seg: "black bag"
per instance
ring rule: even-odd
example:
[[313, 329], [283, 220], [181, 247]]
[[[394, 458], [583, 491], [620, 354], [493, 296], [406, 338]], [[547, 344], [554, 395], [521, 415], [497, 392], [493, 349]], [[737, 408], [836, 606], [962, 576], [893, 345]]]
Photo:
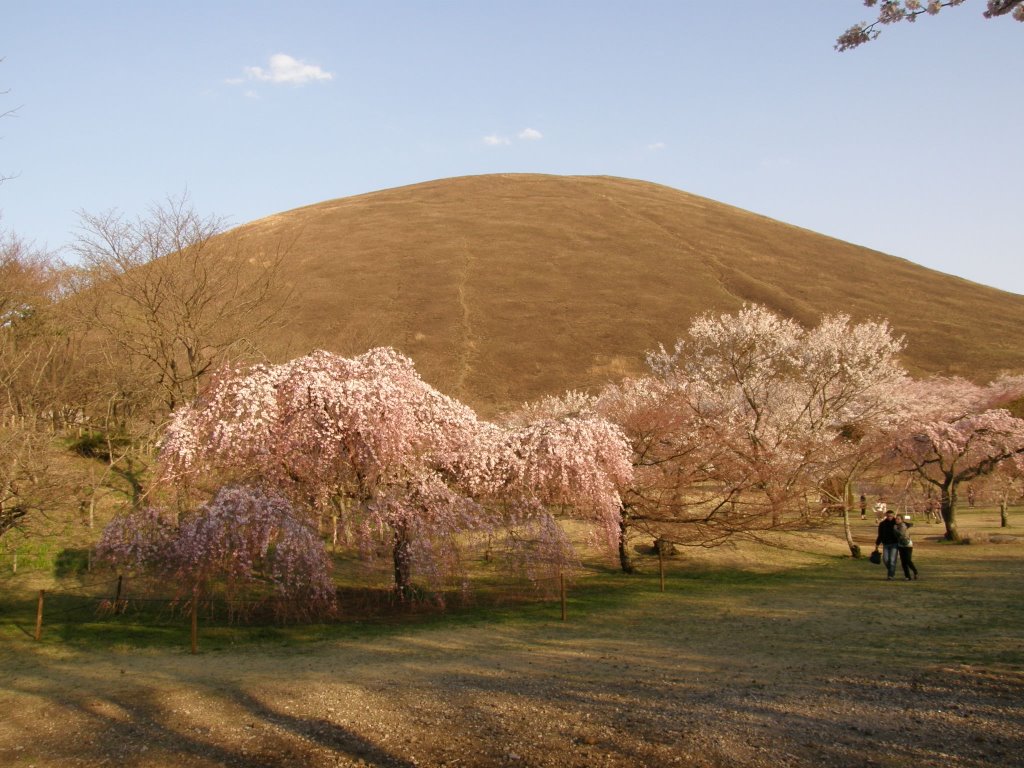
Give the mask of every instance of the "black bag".
[[877, 550], [873, 550], [868, 559], [871, 563], [876, 564], [880, 564], [882, 561], [881, 553]]

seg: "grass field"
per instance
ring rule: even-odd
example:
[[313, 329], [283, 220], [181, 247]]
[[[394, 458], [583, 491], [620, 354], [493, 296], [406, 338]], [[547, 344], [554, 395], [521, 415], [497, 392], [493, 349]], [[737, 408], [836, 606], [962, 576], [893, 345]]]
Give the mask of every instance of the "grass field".
[[[0, 580], [0, 705], [7, 714], [0, 725], [0, 766], [103, 765], [163, 766], [437, 765], [952, 766], [1021, 766], [1024, 744], [1024, 540], [956, 546], [938, 541], [942, 528], [920, 524], [914, 531], [921, 580], [886, 582], [881, 567], [845, 557], [838, 530], [788, 541], [785, 548], [744, 547], [686, 553], [670, 560], [665, 592], [660, 592], [656, 560], [649, 559], [642, 574], [626, 577], [595, 560], [573, 582], [563, 623], [557, 599], [495, 604], [482, 595], [474, 606], [326, 625], [283, 628], [202, 626], [200, 654], [189, 655], [187, 623], [178, 617], [150, 626], [136, 616], [46, 623], [43, 641], [34, 642], [35, 592], [50, 575], [30, 570]], [[967, 532], [1000, 533], [994, 510], [965, 510], [960, 527]], [[863, 546], [873, 543], [874, 525], [856, 520], [856, 537]]]

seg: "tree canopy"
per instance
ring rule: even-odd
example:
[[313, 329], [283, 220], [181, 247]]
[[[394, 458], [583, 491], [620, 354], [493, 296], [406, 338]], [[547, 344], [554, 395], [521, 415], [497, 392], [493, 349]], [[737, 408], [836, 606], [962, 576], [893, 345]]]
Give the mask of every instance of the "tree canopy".
[[[595, 414], [500, 424], [480, 420], [471, 409], [421, 380], [411, 360], [387, 347], [348, 359], [322, 350], [284, 364], [225, 368], [218, 372], [198, 399], [174, 412], [161, 449], [162, 486], [190, 508], [190, 494], [219, 496], [224, 486], [243, 486], [287, 500], [299, 518], [310, 522], [325, 514], [338, 517], [368, 557], [383, 544], [391, 549], [396, 589], [406, 594], [414, 574], [437, 586], [456, 571], [460, 546], [473, 534], [502, 534], [512, 558], [528, 567], [561, 566], [572, 560], [572, 548], [553, 516], [559, 510], [605, 531], [613, 545], [620, 503], [618, 489], [628, 483], [631, 472], [625, 440], [618, 428]], [[125, 536], [114, 532], [107, 549], [131, 562], [134, 550], [117, 542], [132, 540], [132, 525], [124, 525]]]

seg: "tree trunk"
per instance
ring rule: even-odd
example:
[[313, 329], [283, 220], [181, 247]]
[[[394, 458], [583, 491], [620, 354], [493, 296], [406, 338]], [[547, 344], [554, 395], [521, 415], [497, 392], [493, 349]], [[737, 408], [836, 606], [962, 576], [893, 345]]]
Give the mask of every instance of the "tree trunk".
[[1004, 493], [1000, 501], [1000, 527], [1005, 528], [1009, 527], [1008, 520], [1008, 500], [1007, 498], [1008, 494]]
[[396, 592], [402, 601], [411, 595], [411, 578], [410, 543], [406, 526], [402, 524], [394, 527], [393, 558], [395, 585]]
[[620, 565], [623, 573], [630, 574], [634, 573], [636, 569], [628, 551], [628, 519], [625, 507], [620, 507], [619, 534], [619, 539], [618, 544]]
[[860, 547], [853, 540], [849, 517], [849, 512], [852, 501], [852, 491], [850, 483], [847, 482], [844, 489], [842, 509], [843, 522], [847, 545], [853, 558], [858, 558], [861, 556]]
[[945, 540], [956, 542], [960, 541], [960, 535], [957, 528], [956, 519], [956, 482], [951, 478], [947, 478], [941, 488], [940, 503], [941, 513], [945, 527]]

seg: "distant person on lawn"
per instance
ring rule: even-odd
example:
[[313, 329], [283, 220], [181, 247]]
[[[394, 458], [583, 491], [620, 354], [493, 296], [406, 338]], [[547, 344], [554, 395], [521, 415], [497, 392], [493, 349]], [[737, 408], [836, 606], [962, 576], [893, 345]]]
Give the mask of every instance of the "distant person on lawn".
[[[912, 559], [913, 547], [913, 543], [909, 534], [909, 529], [913, 524], [910, 520], [908, 515], [896, 519], [896, 532], [898, 543], [898, 550], [899, 558], [906, 580], [918, 579], [918, 570]], [[910, 576], [913, 571], [913, 577]]]
[[926, 499], [925, 506], [925, 521], [931, 523], [941, 523], [942, 521], [939, 504], [932, 491], [929, 489]]
[[887, 513], [887, 504], [884, 497], [880, 497], [873, 507], [876, 514], [876, 520], [879, 520], [884, 517]]
[[887, 570], [887, 580], [894, 580], [898, 555], [899, 540], [896, 528], [897, 524], [894, 513], [890, 510], [886, 510], [884, 518], [879, 524], [875, 545], [875, 552], [882, 546], [882, 561], [885, 565]]
[[861, 520], [866, 520], [866, 510], [867, 502], [865, 494], [862, 493], [860, 496], [860, 510]]

